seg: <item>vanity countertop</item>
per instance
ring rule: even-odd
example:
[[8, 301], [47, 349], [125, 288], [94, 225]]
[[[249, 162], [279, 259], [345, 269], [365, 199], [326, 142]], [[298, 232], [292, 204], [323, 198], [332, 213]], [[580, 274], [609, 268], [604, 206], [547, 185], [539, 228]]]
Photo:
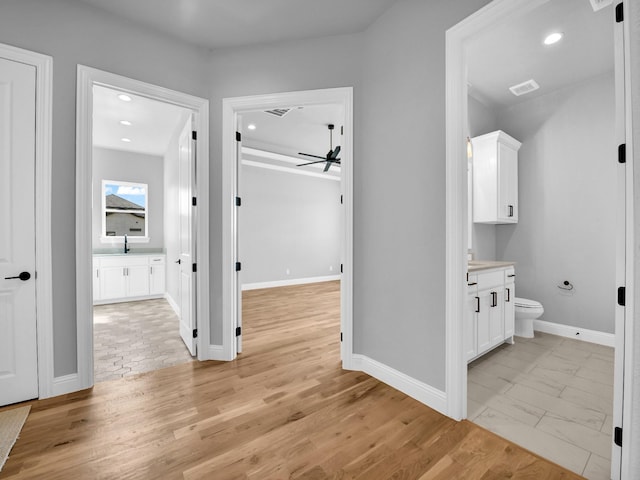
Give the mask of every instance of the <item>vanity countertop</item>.
[[513, 266], [515, 265], [515, 262], [496, 261], [490, 261], [472, 260], [468, 262], [468, 272], [470, 273], [497, 268], [503, 268]]
[[122, 252], [104, 253], [93, 253], [92, 256], [95, 257], [109, 257], [120, 256], [124, 257], [139, 256], [152, 256], [165, 255], [165, 253], [160, 251], [154, 252], [145, 251], [139, 252], [131, 252], [126, 253]]

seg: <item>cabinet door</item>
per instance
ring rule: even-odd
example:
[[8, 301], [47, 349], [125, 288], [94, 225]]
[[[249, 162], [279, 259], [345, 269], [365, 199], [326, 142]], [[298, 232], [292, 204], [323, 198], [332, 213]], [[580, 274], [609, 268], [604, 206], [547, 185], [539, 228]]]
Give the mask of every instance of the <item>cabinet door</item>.
[[490, 347], [500, 344], [504, 341], [504, 314], [505, 292], [504, 287], [491, 289], [490, 296], [489, 325]]
[[491, 307], [493, 298], [489, 290], [478, 292], [479, 302], [479, 312], [476, 313], [477, 351], [478, 355], [483, 353], [491, 347], [490, 324], [490, 316], [491, 310], [495, 307]]
[[125, 268], [121, 266], [104, 266], [99, 269], [100, 285], [100, 295], [102, 300], [118, 298], [122, 298], [126, 296], [126, 285]]
[[150, 295], [159, 295], [165, 293], [165, 265], [150, 265]]
[[132, 297], [146, 296], [149, 295], [149, 265], [133, 265], [127, 267], [127, 296]]
[[514, 335], [515, 309], [515, 282], [510, 282], [506, 284], [505, 290], [504, 313], [504, 338], [507, 339]]
[[477, 327], [480, 297], [475, 293], [468, 295], [468, 301], [467, 305], [468, 311], [465, 319], [466, 323], [464, 330], [465, 346], [466, 359], [468, 361], [477, 356], [478, 352], [477, 347]]
[[93, 281], [93, 300], [96, 301], [101, 299], [100, 284], [100, 269], [98, 265], [94, 262], [92, 275]]
[[518, 219], [518, 193], [517, 152], [510, 147], [498, 142], [498, 202], [497, 206], [498, 210], [497, 215], [498, 220], [502, 223], [517, 223]]

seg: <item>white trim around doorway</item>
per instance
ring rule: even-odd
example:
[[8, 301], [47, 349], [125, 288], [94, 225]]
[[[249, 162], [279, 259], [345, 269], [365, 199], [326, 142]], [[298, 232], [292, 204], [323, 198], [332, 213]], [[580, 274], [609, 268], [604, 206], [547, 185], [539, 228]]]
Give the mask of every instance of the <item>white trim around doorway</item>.
[[53, 61], [52, 57], [8, 45], [0, 44], [0, 57], [32, 66], [36, 69], [36, 121], [35, 144], [35, 219], [36, 249], [35, 253], [36, 269], [36, 316], [38, 363], [38, 390], [39, 398], [47, 398], [54, 395], [54, 356], [53, 333], [52, 292], [51, 216], [51, 173], [52, 151], [52, 89]]
[[[464, 352], [463, 328], [466, 312], [467, 234], [468, 205], [466, 140], [467, 96], [465, 45], [473, 36], [497, 23], [504, 22], [517, 15], [521, 15], [542, 5], [551, 0], [495, 0], [451, 28], [446, 33], [446, 263], [446, 379], [447, 415], [458, 420], [466, 418], [467, 408], [467, 364]], [[627, 171], [626, 216], [626, 291], [633, 292], [633, 240], [633, 221], [632, 214], [634, 201], [632, 168]], [[633, 364], [632, 353], [631, 322], [626, 322], [626, 335], [618, 333], [625, 338], [624, 359], [616, 354], [616, 375], [620, 371], [625, 371], [625, 381], [629, 382]], [[629, 445], [623, 443], [620, 470], [620, 475], [613, 473], [613, 478], [628, 478], [631, 467]], [[629, 418], [632, 405], [625, 387], [624, 404], [619, 395], [615, 399], [614, 410], [621, 409], [623, 418]], [[616, 39], [616, 52], [622, 50], [629, 40], [628, 28], [625, 24], [624, 40]], [[625, 314], [627, 319], [633, 319], [633, 300], [628, 292]], [[624, 86], [626, 111], [630, 111], [629, 78]], [[627, 116], [627, 153], [630, 149], [631, 138], [629, 116]], [[613, 459], [612, 464], [614, 471], [621, 460]], [[625, 62], [629, 61], [627, 48]]]
[[343, 196], [344, 214], [344, 224], [342, 246], [342, 262], [344, 267], [341, 282], [341, 330], [343, 338], [341, 345], [341, 355], [343, 368], [352, 370], [353, 362], [352, 300], [353, 284], [353, 91], [352, 87], [325, 89], [228, 98], [223, 99], [223, 162], [222, 166], [223, 186], [222, 213], [223, 229], [222, 306], [223, 320], [222, 343], [214, 350], [219, 356], [218, 360], [233, 360], [237, 356], [235, 330], [238, 315], [237, 308], [238, 290], [235, 271], [236, 253], [235, 205], [237, 169], [236, 165], [237, 151], [236, 133], [238, 122], [238, 116], [244, 112], [274, 108], [331, 104], [340, 104], [344, 110], [344, 135], [341, 153], [342, 161], [341, 192]]
[[93, 359], [92, 256], [92, 135], [93, 85], [100, 85], [192, 110], [194, 117], [194, 127], [198, 131], [196, 175], [198, 179], [198, 206], [196, 210], [197, 234], [197, 244], [202, 246], [197, 253], [198, 272], [196, 310], [198, 322], [197, 355], [199, 360], [208, 360], [210, 355], [209, 338], [209, 231], [209, 106], [208, 100], [78, 64], [77, 79], [76, 171], [76, 256], [77, 348], [77, 382], [68, 381], [63, 384], [68, 391], [73, 391], [88, 388], [93, 385]]

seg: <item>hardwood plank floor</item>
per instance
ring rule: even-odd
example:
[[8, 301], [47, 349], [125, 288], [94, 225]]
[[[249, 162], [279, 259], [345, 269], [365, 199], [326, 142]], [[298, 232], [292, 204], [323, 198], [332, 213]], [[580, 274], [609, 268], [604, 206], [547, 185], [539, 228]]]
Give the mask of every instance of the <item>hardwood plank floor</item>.
[[91, 390], [31, 403], [33, 409], [0, 477], [4, 479], [213, 479], [217, 480], [236, 479], [408, 479], [573, 479], [582, 478], [533, 454], [469, 422], [455, 422], [365, 374], [341, 370], [339, 358], [339, 283], [328, 283], [244, 292], [244, 352], [235, 362], [194, 362], [99, 384]]

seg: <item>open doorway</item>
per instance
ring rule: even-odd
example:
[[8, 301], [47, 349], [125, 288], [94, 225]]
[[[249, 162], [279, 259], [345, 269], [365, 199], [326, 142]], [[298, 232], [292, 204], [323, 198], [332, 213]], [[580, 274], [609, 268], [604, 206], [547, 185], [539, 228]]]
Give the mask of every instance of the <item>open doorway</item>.
[[[307, 269], [315, 261], [301, 261], [294, 267], [282, 263], [276, 266], [275, 276], [271, 278], [257, 276], [246, 283], [261, 286], [286, 285], [297, 277], [296, 281], [332, 280], [340, 276], [339, 293], [340, 330], [336, 332], [337, 341], [341, 341], [340, 350], [343, 367], [350, 368], [352, 353], [352, 193], [352, 88], [336, 88], [331, 89], [224, 99], [223, 104], [223, 255], [228, 261], [223, 264], [223, 313], [222, 349], [219, 360], [233, 360], [242, 350], [242, 293], [243, 273], [246, 269], [246, 261], [243, 257], [242, 221], [244, 200], [242, 196], [242, 166], [258, 171], [273, 173], [277, 171], [308, 181], [317, 181], [321, 186], [312, 190], [334, 190], [335, 202], [332, 207], [325, 201], [320, 202], [323, 209], [339, 207], [338, 241], [339, 265], [335, 258], [335, 244], [317, 255], [315, 273], [302, 273], [302, 268], [296, 272], [296, 268], [307, 262]], [[277, 141], [274, 130], [269, 141], [269, 135], [263, 138], [251, 138], [249, 124], [255, 125], [258, 136], [258, 126], [253, 117], [285, 112], [278, 120], [286, 120], [287, 116], [303, 118], [308, 113], [316, 111], [316, 120], [305, 127], [309, 129], [306, 135], [309, 143], [297, 145], [289, 139], [289, 146], [274, 154], [272, 141]], [[340, 176], [336, 175], [338, 162], [327, 162], [326, 154], [330, 150], [337, 153], [336, 146], [340, 144]], [[298, 166], [316, 158], [298, 154], [300, 152], [322, 156], [320, 164]], [[297, 121], [292, 121], [289, 129], [282, 129], [281, 134], [285, 136], [296, 128]], [[255, 144], [243, 151], [244, 137]], [[334, 119], [324, 118], [330, 110]], [[308, 242], [318, 243], [316, 239], [306, 238]], [[272, 268], [264, 264], [263, 272]], [[306, 235], [310, 233], [309, 227], [305, 227]], [[301, 219], [309, 224], [309, 217]], [[261, 271], [255, 265], [254, 273]], [[333, 258], [324, 258], [327, 253]]]
[[[201, 359], [207, 359], [206, 343], [198, 338], [198, 326], [208, 337], [208, 323], [198, 321], [208, 309], [207, 248], [197, 249], [197, 245], [207, 240], [208, 162], [197, 162], [196, 157], [207, 158], [207, 101], [80, 65], [78, 87], [78, 278], [78, 339], [79, 375], [86, 387], [94, 383], [94, 353], [96, 358], [95, 380], [100, 381], [189, 361], [196, 355]], [[94, 303], [96, 324], [94, 330]]]
[[188, 109], [99, 85], [93, 85], [93, 191], [92, 226], [95, 382], [111, 380], [192, 361], [194, 353], [192, 333], [180, 327], [189, 322], [190, 302], [190, 284], [182, 281], [183, 275], [180, 248], [183, 243], [190, 244], [190, 238], [181, 238], [183, 231], [190, 237], [190, 228], [181, 228], [190, 217], [180, 207], [181, 203], [191, 204], [190, 169], [181, 169], [181, 165], [190, 163], [189, 155], [191, 150], [192, 112]]
[[[458, 30], [464, 67], [459, 71], [462, 108], [458, 110], [449, 98], [449, 108], [462, 116], [447, 127], [468, 139], [469, 183], [456, 193], [469, 201], [466, 212], [453, 220], [466, 235], [460, 262], [468, 276], [464, 286], [470, 302], [459, 299], [465, 322], [458, 339], [476, 331], [476, 342], [465, 342], [462, 367], [467, 418], [588, 478], [620, 478], [620, 448], [615, 427], [621, 425], [621, 376], [624, 332], [624, 309], [618, 306], [616, 286], [625, 283], [625, 201], [625, 176], [616, 154], [620, 136], [620, 73], [617, 55], [615, 7], [608, 2], [596, 4], [567, 0], [506, 7], [490, 16], [477, 15]], [[485, 213], [484, 199], [490, 198], [485, 167], [497, 168], [493, 217]], [[484, 320], [502, 328], [503, 335], [480, 343]], [[516, 170], [509, 172], [510, 155], [517, 159]], [[511, 191], [502, 183], [511, 176], [514, 186]], [[485, 289], [490, 298], [483, 303]]]
[[[316, 336], [322, 331], [333, 329], [334, 346], [338, 346], [340, 338], [340, 290], [341, 249], [344, 225], [341, 200], [341, 156], [344, 116], [343, 107], [338, 104], [328, 104], [269, 109], [242, 113], [238, 118], [241, 134], [241, 154], [238, 169], [238, 194], [242, 204], [237, 216], [238, 234], [237, 254], [242, 260], [242, 267], [238, 272], [240, 283], [242, 334], [239, 339], [251, 341], [253, 336], [276, 327], [281, 328], [285, 322], [290, 322], [290, 328], [280, 330]], [[245, 349], [239, 340], [237, 348], [238, 354]], [[279, 311], [266, 309], [266, 305], [274, 305]]]

